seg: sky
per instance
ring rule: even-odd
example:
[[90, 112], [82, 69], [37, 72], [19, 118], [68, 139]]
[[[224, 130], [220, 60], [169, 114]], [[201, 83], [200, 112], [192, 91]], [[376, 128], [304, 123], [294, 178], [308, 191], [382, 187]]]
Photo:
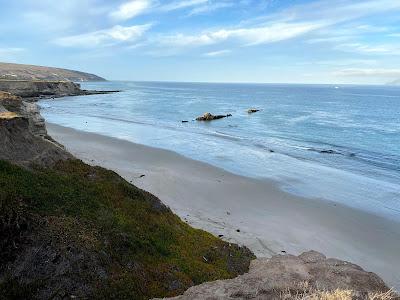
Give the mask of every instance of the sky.
[[118, 0], [0, 0], [0, 61], [60, 67], [90, 72], [112, 80], [221, 82], [369, 84], [386, 84], [400, 79], [400, 0], [332, 0], [326, 1], [284, 0]]

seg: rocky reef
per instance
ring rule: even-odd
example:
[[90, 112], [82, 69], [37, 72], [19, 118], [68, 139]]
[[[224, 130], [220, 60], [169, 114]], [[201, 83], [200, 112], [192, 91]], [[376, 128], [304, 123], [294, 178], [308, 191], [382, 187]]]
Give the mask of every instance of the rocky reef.
[[251, 114], [261, 111], [258, 109], [250, 108], [252, 109], [248, 109], [247, 113], [250, 114]]
[[209, 121], [216, 120], [229, 117], [233, 116], [231, 114], [223, 115], [214, 115], [208, 112], [206, 113], [203, 114], [203, 115], [196, 118], [197, 121]]
[[288, 255], [278, 255], [268, 259], [257, 259], [251, 262], [250, 269], [248, 273], [229, 280], [221, 280], [207, 283], [191, 288], [181, 296], [172, 298], [178, 300], [191, 300], [214, 299], [222, 300], [235, 299], [330, 299], [350, 299], [399, 299], [376, 274], [364, 271], [361, 267], [351, 263], [331, 258], [327, 259], [324, 255], [314, 251], [309, 251], [298, 256]]
[[69, 96], [89, 95], [96, 94], [105, 94], [112, 93], [120, 91], [94, 91], [82, 90], [79, 84], [69, 81], [39, 81], [21, 80], [17, 81], [13, 80], [0, 80], [0, 91], [7, 92], [20, 97], [34, 101], [41, 97], [48, 97], [55, 98]]
[[65, 96], [82, 95], [82, 90], [80, 89], [80, 85], [69, 81], [24, 81], [4, 80], [0, 80], [0, 91], [10, 92], [11, 94], [25, 98], [29, 98], [43, 96], [56, 96], [58, 97]]

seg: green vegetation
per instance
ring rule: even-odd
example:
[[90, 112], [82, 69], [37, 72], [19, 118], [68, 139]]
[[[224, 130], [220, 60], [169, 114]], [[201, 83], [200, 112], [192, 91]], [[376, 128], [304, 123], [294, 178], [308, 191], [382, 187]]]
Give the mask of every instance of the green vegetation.
[[59, 162], [53, 169], [36, 168], [28, 170], [0, 160], [0, 261], [0, 296], [17, 299], [28, 298], [59, 298], [71, 296], [105, 299], [147, 299], [153, 297], [173, 296], [181, 293], [189, 287], [206, 281], [233, 277], [246, 271], [253, 256], [248, 249], [226, 243], [203, 231], [192, 228], [183, 222], [154, 196], [131, 185], [113, 172], [97, 167], [89, 166], [78, 160]]

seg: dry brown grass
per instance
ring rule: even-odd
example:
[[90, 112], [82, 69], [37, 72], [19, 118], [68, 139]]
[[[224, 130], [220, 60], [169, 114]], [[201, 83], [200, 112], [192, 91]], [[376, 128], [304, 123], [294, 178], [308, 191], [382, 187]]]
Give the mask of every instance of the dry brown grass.
[[342, 290], [338, 289], [334, 291], [320, 291], [310, 287], [308, 282], [304, 282], [297, 287], [299, 288], [294, 291], [292, 290], [288, 290], [282, 293], [281, 294], [280, 298], [284, 300], [351, 300], [355, 299], [376, 300], [389, 300], [398, 299], [399, 295], [392, 289], [386, 292], [373, 292], [362, 294], [349, 290]]
[[1, 112], [0, 115], [0, 119], [4, 119], [8, 120], [13, 119], [19, 117], [19, 115], [15, 113], [11, 112]]

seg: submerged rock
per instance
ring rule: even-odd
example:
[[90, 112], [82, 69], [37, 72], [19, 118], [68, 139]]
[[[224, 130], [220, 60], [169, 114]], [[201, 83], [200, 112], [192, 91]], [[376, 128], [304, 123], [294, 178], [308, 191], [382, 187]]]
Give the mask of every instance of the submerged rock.
[[[368, 292], [386, 292], [390, 290], [379, 277], [373, 273], [367, 272], [357, 265], [347, 262], [331, 258], [327, 259], [323, 254], [313, 251], [309, 251], [298, 256], [288, 255], [278, 255], [269, 259], [262, 258], [252, 261], [249, 272], [241, 276], [228, 280], [221, 280], [207, 283], [193, 287], [188, 290], [181, 296], [172, 299], [178, 300], [215, 299], [282, 299], [282, 295], [291, 294], [283, 299], [303, 299], [303, 297], [296, 297], [296, 295], [305, 296], [315, 294], [319, 291], [333, 292], [337, 290], [346, 290], [355, 295], [362, 295], [366, 296]], [[311, 299], [321, 299], [315, 297]]]
[[247, 112], [250, 114], [255, 113], [261, 111], [258, 109], [256, 109], [252, 108], [254, 109], [249, 109]]
[[207, 112], [208, 113], [204, 113], [203, 115], [196, 118], [197, 121], [210, 121], [224, 118], [232, 116], [230, 115], [232, 114], [224, 115], [212, 115], [211, 113]]

